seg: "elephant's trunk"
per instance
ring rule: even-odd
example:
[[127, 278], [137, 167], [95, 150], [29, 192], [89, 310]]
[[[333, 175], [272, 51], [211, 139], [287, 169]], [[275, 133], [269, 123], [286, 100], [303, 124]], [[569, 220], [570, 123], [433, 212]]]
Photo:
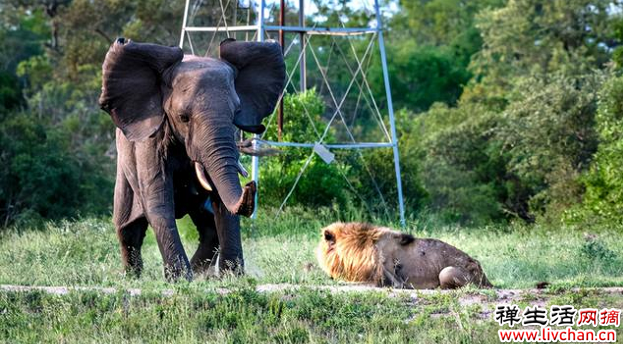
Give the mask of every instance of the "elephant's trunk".
[[216, 124], [200, 127], [206, 132], [195, 132], [194, 139], [201, 138], [199, 157], [195, 163], [195, 171], [200, 184], [209, 191], [215, 189], [224, 205], [232, 214], [250, 216], [254, 209], [255, 185], [252, 181], [242, 189], [238, 174], [246, 172], [240, 166], [238, 159], [238, 153], [234, 138], [232, 126], [222, 125]]
[[[222, 173], [216, 172], [208, 173], [212, 178], [218, 194], [226, 208], [233, 214], [245, 216], [250, 216], [254, 209], [254, 199], [256, 187], [254, 182], [250, 182], [243, 189], [240, 185], [240, 181], [237, 175], [239, 171], [237, 165], [234, 173], [219, 171]], [[195, 169], [200, 185], [209, 192], [214, 190], [206, 175], [203, 167], [200, 163], [196, 162]]]

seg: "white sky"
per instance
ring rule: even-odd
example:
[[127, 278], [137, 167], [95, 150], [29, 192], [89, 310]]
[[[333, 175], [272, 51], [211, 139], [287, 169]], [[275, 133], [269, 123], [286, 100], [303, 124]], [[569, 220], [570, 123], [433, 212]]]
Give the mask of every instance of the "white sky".
[[[359, 9], [364, 8], [373, 11], [374, 7], [374, 0], [352, 0], [348, 2], [348, 6], [354, 9]], [[317, 8], [314, 3], [310, 0], [304, 0], [305, 11], [306, 15], [310, 15], [317, 11]], [[397, 0], [390, 0], [389, 12], [396, 12], [398, 8]], [[299, 4], [299, 0], [286, 0], [287, 7], [293, 7], [298, 8]], [[280, 0], [265, 0], [267, 7], [279, 6]], [[378, 0], [383, 12], [386, 12], [383, 9], [383, 3], [387, 2], [383, 0]], [[324, 0], [328, 3], [334, 3], [338, 1], [332, 0]], [[258, 3], [260, 0], [249, 0]]]

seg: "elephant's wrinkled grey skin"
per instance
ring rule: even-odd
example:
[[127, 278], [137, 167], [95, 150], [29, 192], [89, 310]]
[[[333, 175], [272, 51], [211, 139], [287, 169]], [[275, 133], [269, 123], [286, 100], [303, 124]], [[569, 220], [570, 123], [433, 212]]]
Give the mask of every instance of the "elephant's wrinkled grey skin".
[[[239, 154], [235, 139], [235, 127], [258, 134], [264, 131], [261, 121], [273, 111], [285, 81], [285, 66], [280, 46], [275, 43], [239, 42], [229, 38], [221, 43], [219, 59], [185, 56], [180, 48], [133, 42], [120, 38], [110, 46], [103, 65], [103, 83], [99, 106], [109, 113], [118, 129], [116, 134], [118, 155], [113, 217], [121, 247], [122, 258], [126, 271], [139, 275], [142, 269], [141, 246], [148, 224], [154, 229], [165, 266], [165, 275], [168, 280], [192, 279], [193, 273], [206, 271], [215, 261], [215, 250], [219, 251], [219, 269], [242, 273], [244, 265], [240, 234], [239, 215], [249, 216], [253, 212], [255, 184], [251, 182], [242, 189], [238, 174], [242, 172], [238, 162]], [[200, 244], [192, 259], [188, 261], [174, 219], [189, 215], [199, 231]], [[212, 212], [205, 209], [211, 203]]]

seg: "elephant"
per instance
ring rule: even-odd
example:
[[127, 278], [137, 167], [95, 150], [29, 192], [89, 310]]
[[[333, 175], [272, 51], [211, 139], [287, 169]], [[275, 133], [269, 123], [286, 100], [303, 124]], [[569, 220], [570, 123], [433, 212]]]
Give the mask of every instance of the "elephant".
[[[240, 231], [240, 216], [250, 216], [254, 210], [256, 187], [254, 181], [241, 186], [239, 174], [247, 174], [239, 161], [240, 150], [236, 140], [238, 130], [258, 134], [266, 130], [261, 121], [273, 112], [285, 84], [285, 66], [281, 45], [270, 42], [245, 42], [227, 39], [220, 43], [218, 58], [184, 55], [182, 49], [118, 38], [110, 47], [103, 62], [102, 91], [99, 100], [100, 107], [109, 114], [116, 127], [117, 171], [114, 193], [113, 220], [120, 246], [125, 273], [140, 276], [143, 266], [141, 247], [149, 224], [153, 230], [164, 264], [164, 276], [169, 281], [192, 280], [194, 275], [206, 272], [212, 267], [237, 274], [245, 273]], [[188, 214], [199, 232], [199, 245], [190, 262], [185, 253], [175, 221]]]

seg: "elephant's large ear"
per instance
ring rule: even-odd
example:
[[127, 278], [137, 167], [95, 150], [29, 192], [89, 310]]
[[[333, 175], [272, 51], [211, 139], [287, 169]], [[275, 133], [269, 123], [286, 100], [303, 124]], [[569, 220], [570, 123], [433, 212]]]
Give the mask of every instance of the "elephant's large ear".
[[163, 73], [171, 66], [182, 60], [183, 56], [182, 50], [177, 47], [169, 47], [153, 44], [137, 43], [119, 38], [112, 44], [107, 53], [103, 65], [102, 93], [99, 99], [100, 107], [110, 114], [116, 126], [121, 129], [128, 139], [134, 141], [140, 141], [151, 135], [161, 126], [164, 119], [164, 112], [162, 102], [161, 86]]
[[245, 131], [255, 133], [261, 133], [266, 129], [261, 123], [262, 119], [268, 116], [272, 113], [284, 87], [286, 75], [285, 66], [281, 47], [278, 43], [258, 42], [237, 42], [233, 39], [227, 39], [220, 43], [220, 58], [234, 65], [238, 70], [235, 82], [235, 87], [241, 102], [241, 111], [234, 116], [234, 125]]

